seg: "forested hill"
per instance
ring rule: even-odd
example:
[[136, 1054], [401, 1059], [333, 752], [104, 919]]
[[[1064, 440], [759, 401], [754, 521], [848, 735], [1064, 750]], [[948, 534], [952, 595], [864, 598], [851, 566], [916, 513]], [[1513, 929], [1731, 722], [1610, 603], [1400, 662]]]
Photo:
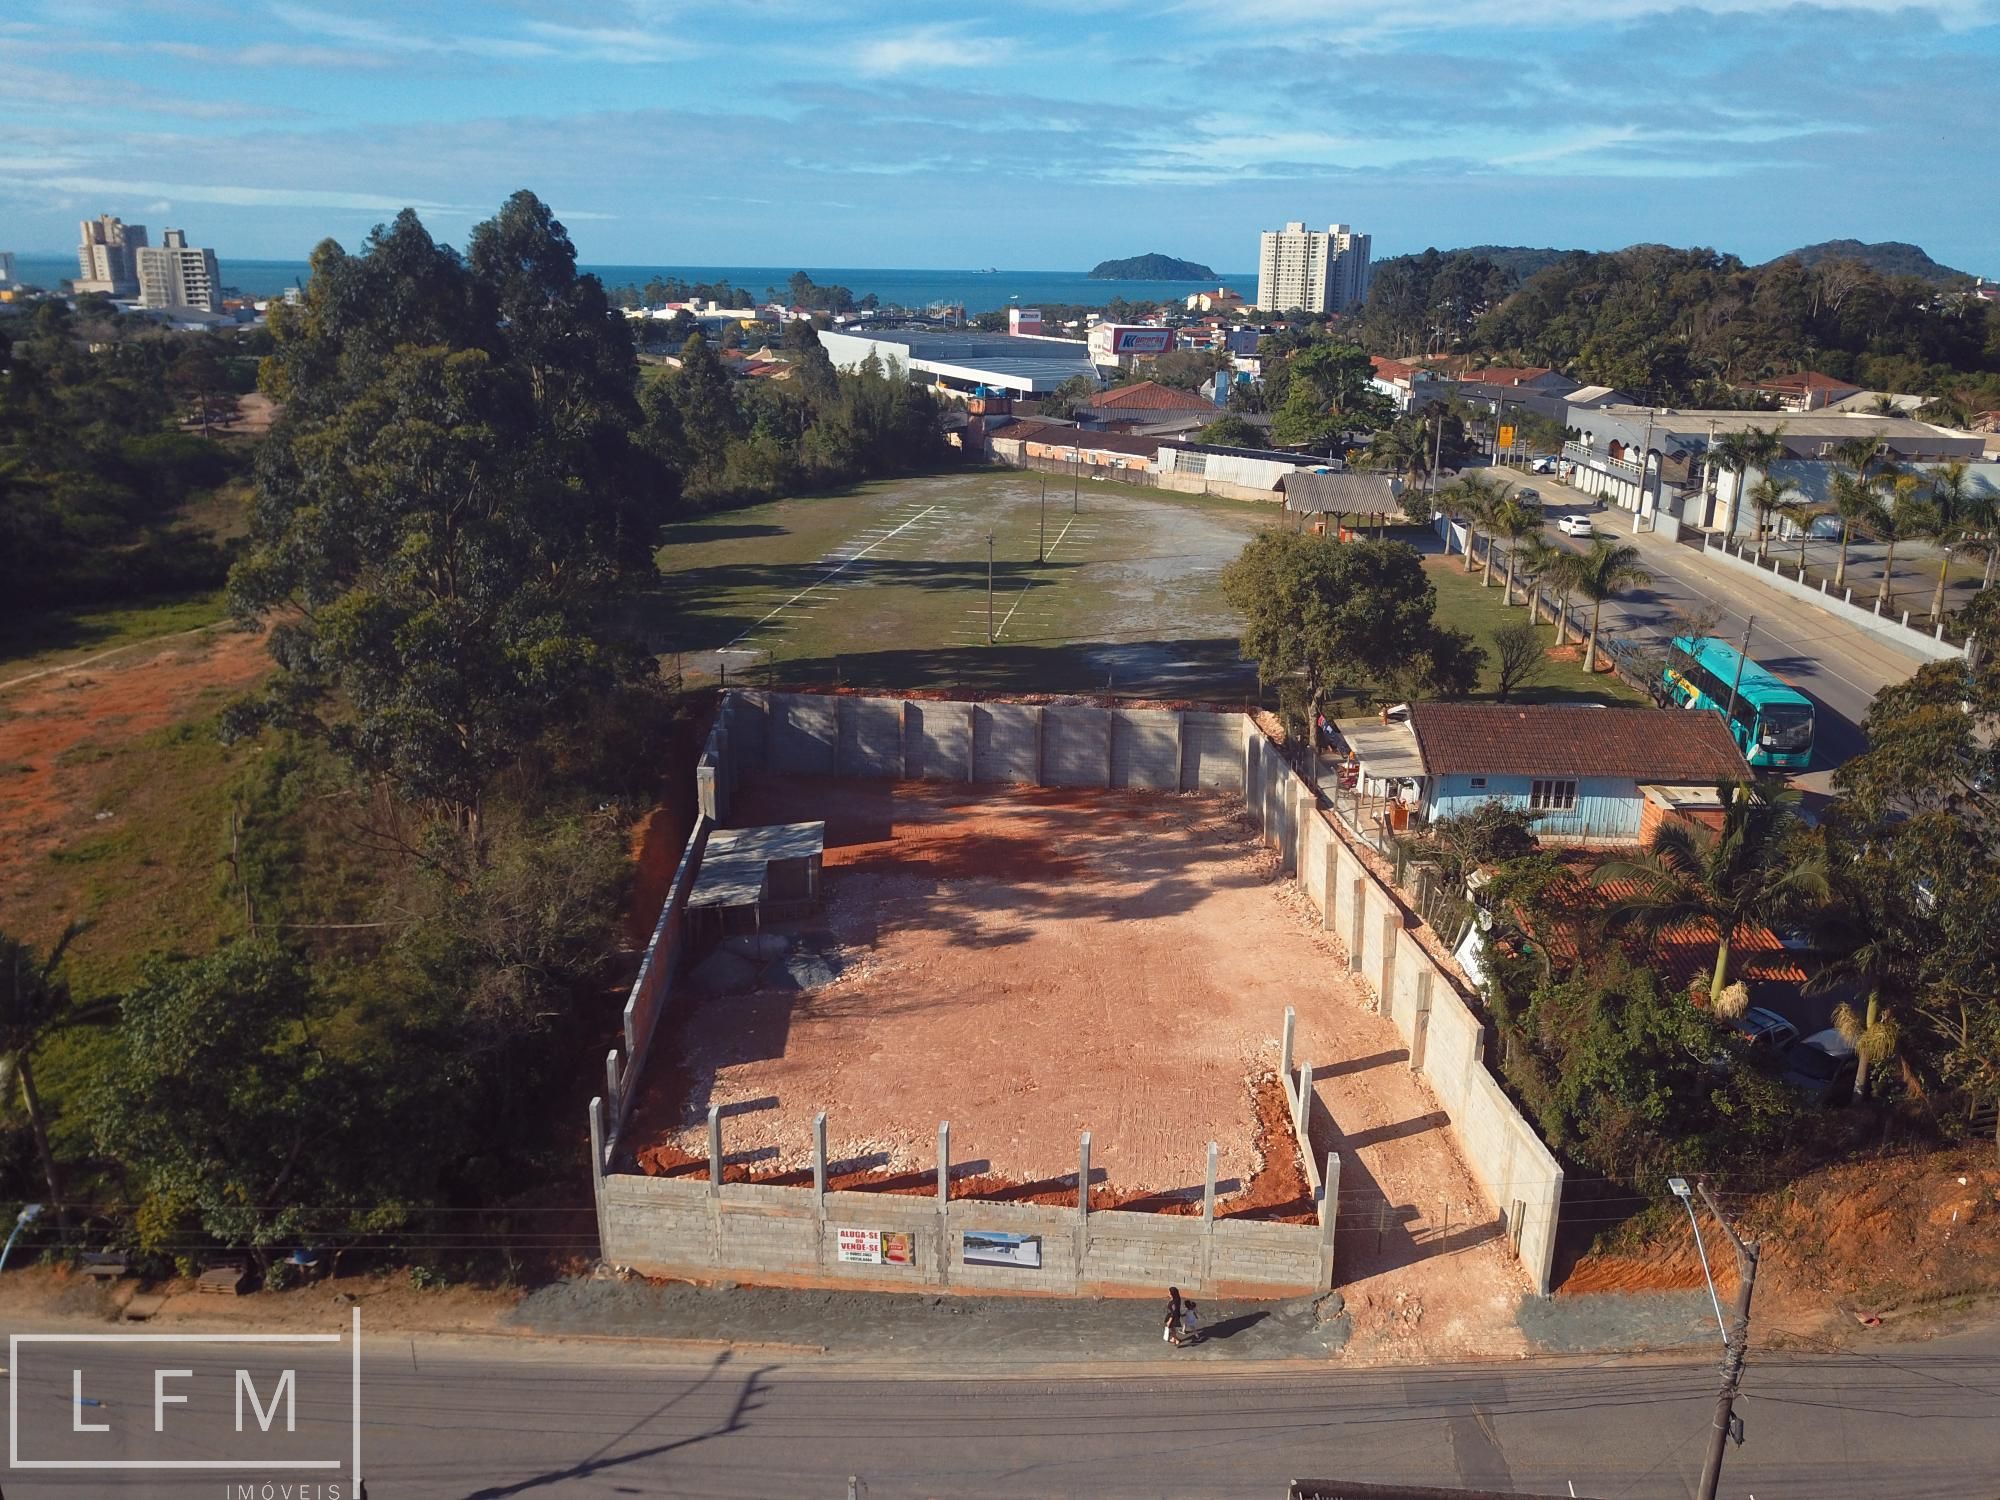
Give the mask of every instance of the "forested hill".
[[1863, 242], [1853, 239], [1836, 239], [1799, 248], [1777, 259], [1793, 259], [1810, 268], [1825, 260], [1845, 260], [1857, 262], [1886, 277], [1906, 276], [1946, 285], [1972, 280], [1971, 274], [1937, 263], [1919, 246], [1904, 242]]
[[1940, 298], [1927, 286], [1839, 258], [1808, 266], [1792, 257], [1754, 268], [1712, 250], [1643, 245], [1612, 253], [1568, 255], [1490, 305], [1465, 338], [1463, 347], [1522, 362], [1557, 367], [1580, 381], [1610, 385], [1657, 401], [1731, 401], [1736, 383], [1807, 366], [1872, 388], [1948, 396], [1979, 410], [2000, 395], [2000, 309], [1970, 298]]
[[1219, 274], [1204, 264], [1153, 252], [1137, 256], [1100, 262], [1089, 274], [1091, 279], [1134, 280], [1192, 280], [1216, 281]]
[[[1525, 280], [1572, 252], [1551, 248], [1512, 246], [1481, 245], [1444, 252], [1425, 252], [1485, 261], [1517, 280]], [[1384, 267], [1420, 258], [1414, 255], [1390, 257], [1374, 262], [1377, 273]]]

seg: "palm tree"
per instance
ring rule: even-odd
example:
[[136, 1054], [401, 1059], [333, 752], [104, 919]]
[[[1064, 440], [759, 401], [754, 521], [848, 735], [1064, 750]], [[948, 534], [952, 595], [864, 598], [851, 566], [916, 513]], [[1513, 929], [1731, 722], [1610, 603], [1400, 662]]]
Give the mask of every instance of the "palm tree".
[[1792, 524], [1797, 532], [1799, 547], [1798, 564], [1802, 577], [1806, 564], [1806, 549], [1812, 525], [1824, 513], [1824, 508], [1800, 492], [1784, 502], [1779, 508], [1779, 513], [1783, 519]]
[[1863, 467], [1850, 472], [1836, 468], [1831, 477], [1829, 495], [1832, 509], [1842, 522], [1837, 568], [1832, 587], [1844, 590], [1848, 554], [1853, 532], [1857, 523], [1872, 520], [1878, 513], [1882, 500], [1879, 476], [1870, 476]]
[[1521, 545], [1519, 560], [1525, 582], [1524, 587], [1533, 623], [1541, 623], [1541, 589], [1544, 581], [1550, 579], [1559, 559], [1573, 556], [1567, 550], [1552, 543], [1537, 531], [1527, 536]]
[[1577, 563], [1572, 583], [1576, 592], [1592, 602], [1592, 615], [1585, 656], [1585, 673], [1597, 671], [1597, 647], [1602, 604], [1627, 586], [1643, 586], [1652, 582], [1652, 576], [1642, 565], [1642, 556], [1636, 547], [1600, 538], [1594, 542], [1590, 551], [1576, 556]]
[[24, 943], [0, 932], [0, 1105], [5, 1102], [17, 1077], [50, 1202], [59, 1219], [63, 1213], [63, 1197], [59, 1173], [48, 1137], [47, 1124], [34, 1076], [33, 1059], [37, 1048], [59, 1029], [110, 1013], [109, 1005], [84, 1010], [72, 1005], [68, 988], [58, 971], [68, 947], [82, 931], [81, 923], [70, 923], [47, 955], [38, 958]]
[[1797, 826], [1795, 791], [1735, 782], [1720, 783], [1723, 821], [1719, 832], [1675, 819], [1661, 823], [1643, 855], [1635, 859], [1606, 861], [1593, 878], [1599, 885], [1625, 879], [1639, 888], [1612, 911], [1613, 924], [1635, 926], [1649, 933], [1692, 922], [1714, 924], [1718, 949], [1708, 988], [1712, 1007], [1728, 985], [1732, 948], [1745, 927], [1770, 923], [1827, 897], [1826, 864], [1816, 853], [1797, 858], [1791, 837]]
[[1892, 582], [1896, 547], [1900, 542], [1930, 534], [1934, 524], [1934, 514], [1931, 508], [1919, 495], [1921, 483], [1915, 475], [1901, 474], [1891, 479], [1889, 491], [1871, 519], [1876, 534], [1886, 545], [1883, 575], [1877, 598], [1878, 606], [1892, 606]]
[[1782, 512], [1796, 492], [1788, 481], [1765, 473], [1750, 489], [1746, 497], [1756, 517], [1757, 545], [1757, 561], [1761, 564], [1765, 559], [1771, 515], [1775, 512]]
[[[1442, 498], [1448, 497], [1452, 508], [1465, 516], [1466, 531], [1465, 556], [1465, 572], [1471, 574], [1475, 565], [1475, 547], [1480, 526], [1487, 523], [1493, 511], [1512, 488], [1511, 483], [1492, 480], [1476, 473], [1463, 473], [1440, 493]], [[1490, 580], [1491, 549], [1490, 542], [1487, 551], [1487, 574]]]
[[[1524, 539], [1538, 532], [1543, 525], [1543, 517], [1539, 505], [1527, 504], [1511, 494], [1501, 500], [1492, 510], [1489, 519], [1493, 534], [1506, 538], [1509, 545], [1506, 568], [1504, 603], [1511, 608], [1517, 557]], [[1491, 544], [1489, 540], [1488, 560], [1490, 568]]]
[[1930, 503], [1933, 513], [1930, 538], [1940, 545], [1942, 554], [1930, 610], [1932, 621], [1942, 618], [1944, 598], [1953, 551], [1973, 534], [1975, 524], [1973, 495], [1966, 464], [1961, 459], [1940, 464], [1931, 474]]
[[1766, 469], [1787, 451], [1782, 441], [1783, 428], [1782, 424], [1769, 430], [1752, 425], [1725, 435], [1711, 446], [1708, 461], [1737, 476], [1736, 501], [1732, 514], [1739, 513], [1743, 495], [1743, 480], [1750, 468]]
[[1902, 907], [1907, 881], [1891, 877], [1864, 851], [1829, 862], [1835, 895], [1813, 925], [1832, 955], [1808, 988], [1821, 991], [1850, 980], [1857, 983], [1863, 995], [1862, 1015], [1856, 1016], [1843, 1005], [1836, 1013], [1844, 1031], [1856, 1031], [1858, 1058], [1854, 1092], [1856, 1102], [1866, 1096], [1874, 1063], [1887, 1061], [1894, 1048], [1896, 1005], [1917, 993], [1925, 957], [1923, 923]]

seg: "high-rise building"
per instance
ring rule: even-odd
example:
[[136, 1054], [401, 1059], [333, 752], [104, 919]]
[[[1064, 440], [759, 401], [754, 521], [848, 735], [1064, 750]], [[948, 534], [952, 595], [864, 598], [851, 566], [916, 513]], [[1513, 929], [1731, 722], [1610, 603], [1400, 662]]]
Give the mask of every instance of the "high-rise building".
[[1297, 308], [1312, 313], [1336, 312], [1366, 299], [1370, 276], [1370, 236], [1353, 232], [1349, 226], [1334, 223], [1327, 232], [1309, 230], [1297, 220], [1276, 231], [1262, 232], [1257, 307], [1280, 312]]
[[79, 275], [73, 286], [77, 293], [101, 293], [116, 297], [131, 297], [139, 291], [135, 253], [147, 244], [147, 231], [143, 225], [127, 225], [113, 215], [101, 215], [96, 221], [82, 221], [78, 258]]
[[149, 308], [192, 308], [214, 313], [221, 312], [219, 273], [214, 250], [188, 246], [183, 230], [165, 229], [163, 245], [140, 249], [136, 253], [141, 306]]

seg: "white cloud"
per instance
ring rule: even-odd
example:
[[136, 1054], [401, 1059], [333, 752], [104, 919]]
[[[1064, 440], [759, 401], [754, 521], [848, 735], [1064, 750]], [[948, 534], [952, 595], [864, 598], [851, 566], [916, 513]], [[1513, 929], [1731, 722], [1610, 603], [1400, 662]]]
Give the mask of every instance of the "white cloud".
[[471, 213], [470, 208], [422, 199], [294, 188], [257, 188], [231, 184], [197, 184], [124, 180], [86, 176], [31, 176], [0, 172], [0, 182], [12, 187], [60, 191], [87, 195], [164, 198], [185, 203], [209, 203], [250, 208], [305, 208], [390, 213], [409, 207], [425, 213], [452, 215]]
[[855, 67], [868, 74], [883, 76], [925, 68], [967, 68], [988, 66], [1005, 60], [1013, 48], [1009, 40], [975, 35], [956, 25], [940, 23], [913, 28], [900, 33], [881, 36], [862, 45], [854, 56]]

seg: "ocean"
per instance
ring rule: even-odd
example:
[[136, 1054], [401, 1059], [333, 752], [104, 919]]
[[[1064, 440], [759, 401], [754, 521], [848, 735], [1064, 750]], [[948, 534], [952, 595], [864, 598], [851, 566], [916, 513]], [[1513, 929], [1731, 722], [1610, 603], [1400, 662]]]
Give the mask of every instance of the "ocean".
[[[1043, 303], [1101, 305], [1119, 297], [1134, 302], [1182, 298], [1214, 282], [1093, 280], [1084, 272], [810, 267], [584, 265], [609, 286], [642, 285], [655, 276], [710, 283], [723, 280], [761, 296], [768, 287], [782, 290], [793, 271], [803, 269], [820, 285], [846, 285], [858, 298], [872, 291], [882, 302], [912, 307], [963, 302], [969, 314], [1005, 308], [1014, 301], [1025, 307]], [[306, 262], [220, 259], [222, 283], [254, 298], [274, 296], [307, 277]], [[51, 288], [77, 274], [74, 255], [17, 254], [16, 275], [23, 281]], [[1254, 273], [1221, 276], [1218, 282], [1252, 299], [1256, 288]]]

